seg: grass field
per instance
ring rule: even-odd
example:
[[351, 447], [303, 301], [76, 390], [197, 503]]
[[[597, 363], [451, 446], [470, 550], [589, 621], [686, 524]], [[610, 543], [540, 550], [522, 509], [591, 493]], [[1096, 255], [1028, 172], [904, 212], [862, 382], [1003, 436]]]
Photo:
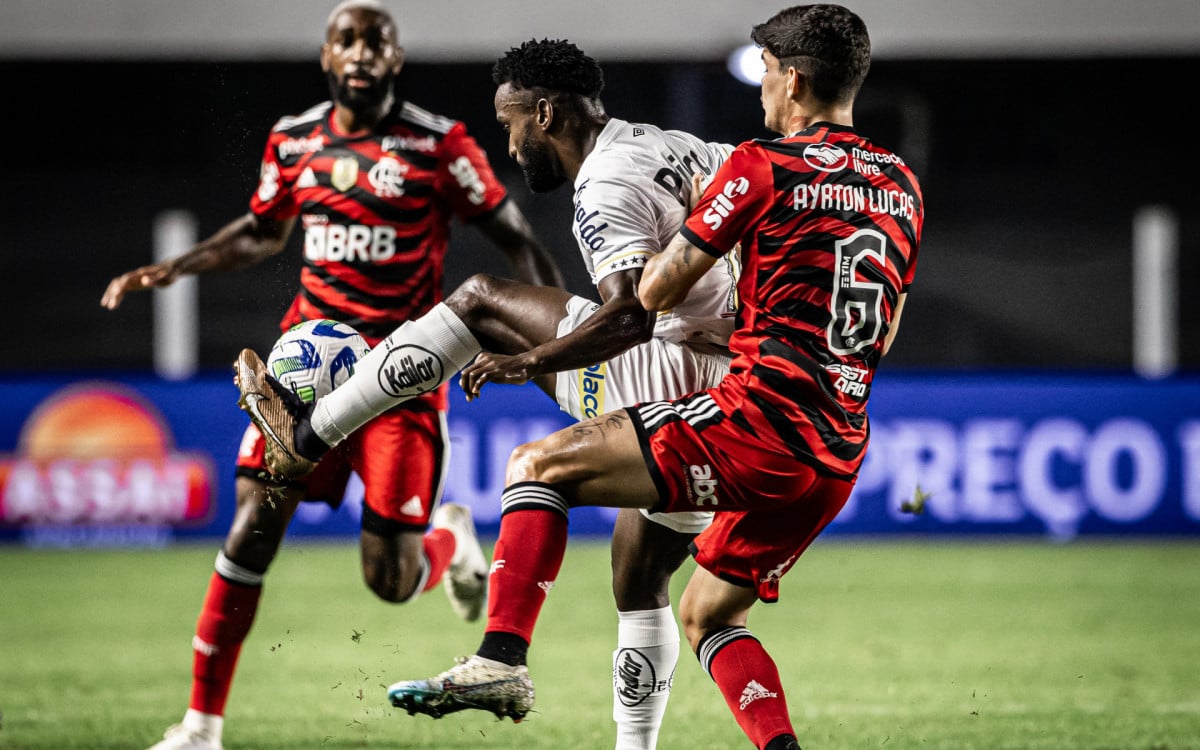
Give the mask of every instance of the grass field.
[[[756, 607], [749, 625], [779, 661], [796, 727], [805, 750], [856, 748], [1107, 750], [1200, 750], [1200, 542], [1114, 542], [1041, 543], [851, 540], [820, 540], [784, 580], [780, 604]], [[268, 579], [259, 619], [244, 649], [227, 716], [227, 750], [406, 748], [612, 748], [609, 665], [615, 630], [604, 544], [575, 540], [542, 618], [529, 663], [539, 693], [535, 710], [521, 726], [480, 713], [457, 714], [436, 721], [388, 707], [383, 688], [395, 680], [433, 675], [476, 647], [482, 627], [456, 621], [439, 591], [409, 606], [390, 606], [375, 600], [360, 581], [356, 546], [288, 543]], [[52, 552], [0, 547], [0, 748], [7, 750], [141, 750], [181, 717], [188, 698], [192, 630], [217, 544], [152, 551]], [[710, 681], [684, 648], [660, 750], [750, 748]], [[675, 580], [679, 591], [691, 562]]]

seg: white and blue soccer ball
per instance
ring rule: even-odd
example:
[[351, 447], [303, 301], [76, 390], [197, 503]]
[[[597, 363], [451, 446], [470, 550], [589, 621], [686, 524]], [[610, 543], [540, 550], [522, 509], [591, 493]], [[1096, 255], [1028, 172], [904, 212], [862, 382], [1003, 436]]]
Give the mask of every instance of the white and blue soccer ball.
[[365, 339], [352, 327], [344, 323], [327, 319], [314, 319], [296, 325], [283, 333], [273, 346], [266, 363], [271, 375], [294, 392], [305, 402], [311, 402], [328, 394], [343, 383], [353, 374], [355, 365], [370, 349]]

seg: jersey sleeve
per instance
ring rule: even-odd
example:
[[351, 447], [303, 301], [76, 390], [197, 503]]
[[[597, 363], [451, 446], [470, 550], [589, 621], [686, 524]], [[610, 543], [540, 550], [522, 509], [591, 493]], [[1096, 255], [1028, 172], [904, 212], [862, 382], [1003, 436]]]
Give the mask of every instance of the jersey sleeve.
[[741, 241], [744, 235], [770, 207], [773, 196], [773, 180], [768, 160], [754, 144], [748, 142], [737, 147], [716, 172], [694, 209], [679, 231], [694, 246], [715, 257], [722, 257]]
[[457, 121], [442, 140], [443, 151], [439, 160], [436, 187], [438, 193], [444, 197], [455, 214], [464, 221], [469, 221], [493, 211], [507, 196], [506, 189], [496, 176], [484, 151], [467, 131], [463, 123]]
[[651, 257], [662, 250], [649, 192], [657, 188], [652, 185], [638, 185], [631, 170], [601, 170], [606, 176], [591, 177], [577, 192], [576, 212], [574, 232], [581, 251], [590, 258], [595, 282], [617, 272], [644, 267]]
[[262, 159], [258, 186], [250, 201], [250, 211], [259, 216], [276, 220], [285, 220], [296, 216], [299, 212], [299, 207], [295, 201], [290, 185], [285, 177], [285, 172], [278, 158], [277, 145], [285, 136], [276, 129], [268, 139]]

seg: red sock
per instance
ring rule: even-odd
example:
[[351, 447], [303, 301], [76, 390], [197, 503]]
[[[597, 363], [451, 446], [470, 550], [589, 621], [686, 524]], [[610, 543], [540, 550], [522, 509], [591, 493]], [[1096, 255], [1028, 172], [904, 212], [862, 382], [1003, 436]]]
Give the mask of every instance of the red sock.
[[708, 636], [700, 645], [701, 661], [716, 683], [738, 724], [756, 748], [763, 748], [774, 738], [782, 734], [795, 735], [788, 713], [784, 692], [776, 665], [758, 640], [751, 636], [745, 628], [730, 628]]
[[449, 529], [440, 528], [430, 530], [424, 537], [423, 543], [425, 554], [429, 562], [429, 575], [423, 591], [428, 591], [436, 586], [441, 580], [455, 552], [456, 544], [453, 534]]
[[252, 625], [261, 593], [261, 585], [245, 585], [231, 582], [214, 572], [211, 577], [193, 641], [194, 656], [192, 689], [189, 707], [205, 713], [223, 715], [225, 705], [242, 645]]
[[519, 509], [502, 514], [498, 540], [495, 547], [489, 585], [488, 618], [486, 632], [501, 631], [515, 634], [530, 642], [537, 619], [545, 599], [559, 572], [567, 544], [567, 517], [562, 511], [542, 509]]

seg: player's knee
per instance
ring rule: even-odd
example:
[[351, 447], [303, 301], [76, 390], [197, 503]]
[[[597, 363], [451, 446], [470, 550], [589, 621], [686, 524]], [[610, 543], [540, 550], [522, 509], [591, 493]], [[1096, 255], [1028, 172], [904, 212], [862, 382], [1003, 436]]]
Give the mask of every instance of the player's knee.
[[416, 593], [416, 589], [420, 582], [420, 570], [418, 565], [398, 565], [392, 566], [364, 563], [363, 572], [365, 583], [372, 592], [383, 601], [391, 603], [404, 603], [410, 601]]
[[663, 608], [671, 604], [669, 587], [670, 573], [656, 570], [648, 571], [639, 566], [619, 567], [613, 566], [613, 594], [618, 609], [622, 611], [634, 611]]
[[422, 535], [415, 531], [393, 535], [380, 535], [364, 530], [362, 541], [362, 569], [364, 581], [369, 589], [382, 600], [391, 603], [403, 603], [413, 599], [422, 583], [427, 565], [423, 565]]
[[702, 619], [697, 616], [696, 609], [688, 604], [685, 600], [681, 600], [679, 608], [679, 614], [684, 636], [694, 653], [705, 633]]
[[552, 437], [520, 445], [511, 453], [506, 473], [506, 483], [510, 485], [520, 482], [535, 482], [559, 486], [570, 484], [578, 480], [578, 469], [569, 452], [560, 449]]
[[541, 475], [543, 463], [543, 452], [540, 441], [518, 445], [510, 455], [506, 471], [506, 484], [510, 485], [520, 482], [545, 482]]
[[679, 615], [684, 635], [694, 652], [705, 635], [728, 627], [735, 624], [722, 612], [704, 604], [701, 597], [691, 596], [686, 589], [680, 600], [679, 607]]
[[468, 323], [477, 316], [486, 312], [489, 301], [496, 297], [496, 278], [488, 274], [476, 273], [465, 280], [445, 299], [445, 303], [459, 318]]

